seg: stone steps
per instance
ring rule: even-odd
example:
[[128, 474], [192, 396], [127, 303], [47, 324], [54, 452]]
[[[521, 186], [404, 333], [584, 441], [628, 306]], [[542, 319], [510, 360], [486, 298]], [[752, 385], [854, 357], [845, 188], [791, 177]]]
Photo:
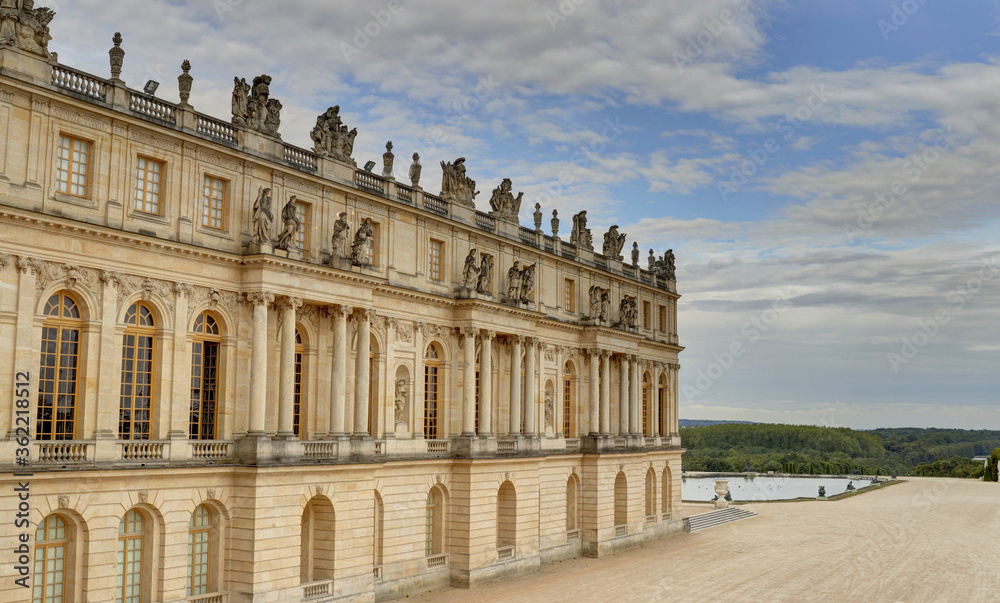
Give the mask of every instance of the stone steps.
[[725, 509], [720, 509], [684, 518], [684, 528], [686, 532], [694, 532], [706, 529], [720, 525], [757, 516], [757, 514], [744, 509], [734, 507], [730, 507]]

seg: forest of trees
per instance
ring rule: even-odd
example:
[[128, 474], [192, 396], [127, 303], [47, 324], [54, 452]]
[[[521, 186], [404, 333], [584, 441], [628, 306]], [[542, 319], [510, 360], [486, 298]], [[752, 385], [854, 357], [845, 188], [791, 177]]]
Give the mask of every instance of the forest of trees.
[[682, 444], [687, 450], [682, 458], [685, 469], [692, 471], [740, 472], [750, 469], [761, 472], [844, 474], [856, 472], [887, 475], [894, 471], [901, 475], [919, 475], [977, 477], [983, 476], [983, 463], [972, 463], [971, 456], [987, 456], [1000, 445], [1000, 431], [944, 429], [900, 428], [859, 431], [846, 428], [834, 428], [777, 424], [744, 424], [727, 423], [701, 427], [684, 427], [680, 429]]

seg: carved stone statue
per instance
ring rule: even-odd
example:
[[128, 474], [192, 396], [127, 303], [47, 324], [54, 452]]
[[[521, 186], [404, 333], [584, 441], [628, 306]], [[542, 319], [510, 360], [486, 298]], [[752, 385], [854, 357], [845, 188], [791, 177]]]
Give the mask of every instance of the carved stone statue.
[[558, 212], [555, 208], [552, 214], [552, 218], [550, 222], [551, 227], [552, 231], [552, 235], [554, 238], [558, 238], [558, 233], [560, 221], [558, 218]]
[[602, 252], [604, 256], [610, 259], [617, 259], [619, 262], [623, 260], [621, 253], [626, 237], [626, 233], [619, 233], [617, 225], [612, 225], [608, 232], [604, 236], [604, 240]]
[[273, 214], [271, 208], [272, 200], [270, 194], [271, 189], [260, 186], [258, 192], [258, 196], [254, 203], [252, 216], [253, 230], [253, 242], [259, 244], [266, 244], [270, 242], [271, 238], [271, 232], [273, 221]]
[[621, 298], [619, 309], [620, 315], [619, 325], [630, 330], [636, 328], [637, 316], [637, 301], [636, 297], [626, 295]]
[[504, 178], [499, 187], [494, 189], [490, 201], [490, 205], [492, 209], [491, 214], [500, 219], [513, 222], [518, 222], [520, 205], [523, 196], [523, 192], [519, 193], [516, 198], [512, 193], [512, 181], [508, 178]]
[[520, 300], [521, 284], [521, 275], [522, 275], [518, 260], [514, 260], [513, 264], [508, 271], [508, 300], [512, 301], [516, 301]]
[[415, 152], [412, 157], [413, 161], [409, 169], [409, 178], [413, 187], [418, 187], [422, 169], [419, 159], [419, 155]]
[[675, 280], [675, 257], [672, 249], [668, 249], [664, 255], [665, 273], [666, 280]]
[[587, 226], [586, 209], [573, 216], [573, 228], [570, 239], [570, 243], [584, 249], [593, 250], [592, 232]]
[[633, 267], [638, 267], [639, 263], [640, 253], [638, 243], [634, 241], [631, 255], [632, 263]]
[[46, 58], [50, 56], [47, 45], [51, 38], [48, 26], [56, 14], [49, 8], [34, 8], [34, 0], [0, 0], [0, 46], [15, 47]]
[[601, 299], [602, 289], [596, 285], [592, 285], [589, 290], [590, 308], [589, 316], [592, 320], [599, 319], [601, 315]]
[[350, 164], [356, 165], [352, 157], [354, 142], [357, 132], [356, 128], [348, 130], [347, 126], [343, 124], [339, 115], [339, 105], [327, 108], [327, 111], [317, 117], [316, 124], [309, 135], [314, 142], [314, 150], [318, 155]]
[[818, 489], [818, 497], [823, 498], [827, 497], [826, 496], [826, 492], [825, 487], [821, 485]]
[[110, 65], [111, 69], [112, 81], [119, 82], [122, 69], [125, 52], [121, 47], [122, 37], [120, 32], [116, 32], [113, 37], [113, 42], [114, 46], [109, 50]]
[[463, 287], [470, 290], [476, 286], [480, 272], [477, 250], [473, 247], [470, 251], [465, 260], [463, 270]]
[[599, 317], [602, 322], [607, 322], [609, 318], [611, 301], [610, 296], [610, 291], [605, 289], [601, 291], [601, 304], [600, 313]]
[[367, 251], [369, 242], [374, 236], [374, 226], [370, 217], [364, 219], [355, 234], [352, 245], [351, 257], [353, 265], [362, 266], [367, 266], [371, 265], [371, 260], [368, 256]]
[[477, 284], [476, 289], [479, 294], [489, 294], [492, 283], [492, 275], [494, 264], [494, 260], [491, 254], [482, 254]]
[[338, 214], [338, 218], [335, 223], [332, 239], [332, 256], [336, 258], [350, 258], [350, 247], [349, 243], [350, 233], [350, 226], [346, 220], [347, 212], [342, 212]]
[[653, 249], [649, 249], [648, 264], [648, 270], [653, 273], [655, 268], [656, 262], [656, 258]]
[[535, 231], [540, 233], [542, 224], [543, 215], [540, 209], [540, 203], [535, 203], [535, 212], [533, 212], [534, 223], [535, 227]]
[[233, 116], [232, 121], [234, 125], [246, 127], [266, 135], [281, 138], [277, 131], [280, 124], [280, 112], [282, 108], [280, 101], [269, 98], [269, 85], [272, 81], [270, 76], [263, 74], [254, 78], [252, 86], [247, 84], [245, 78], [234, 78], [234, 87], [232, 108]]
[[282, 231], [279, 235], [276, 244], [277, 248], [289, 251], [293, 251], [297, 250], [296, 235], [301, 223], [297, 215], [296, 196], [292, 195], [282, 210], [281, 216], [283, 227]]
[[406, 405], [408, 394], [407, 380], [403, 379], [397, 379], [395, 385], [394, 399], [395, 419], [396, 426], [407, 426], [406, 413]]
[[440, 195], [443, 199], [469, 207], [475, 207], [474, 198], [479, 192], [475, 190], [476, 182], [466, 176], [465, 157], [459, 157], [452, 163], [441, 162], [443, 172], [442, 183], [442, 189]]
[[382, 175], [387, 178], [393, 177], [393, 171], [394, 155], [392, 152], [392, 142], [387, 140], [386, 147], [386, 151], [383, 155], [383, 171]]
[[532, 299], [534, 284], [534, 279], [536, 267], [536, 263], [524, 268], [521, 275], [521, 286], [520, 301], [523, 303], [530, 303]]
[[553, 432], [554, 426], [554, 398], [552, 390], [546, 390], [544, 393], [544, 405], [545, 427], [545, 431], [549, 433]]

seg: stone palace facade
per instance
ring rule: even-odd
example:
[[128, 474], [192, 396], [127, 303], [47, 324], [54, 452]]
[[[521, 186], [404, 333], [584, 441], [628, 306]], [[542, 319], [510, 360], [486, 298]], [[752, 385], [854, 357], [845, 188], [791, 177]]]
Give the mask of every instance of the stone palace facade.
[[109, 79], [61, 65], [48, 49], [50, 11], [19, 2], [0, 10], [0, 514], [0, 600], [13, 603], [373, 601], [451, 584], [472, 587], [577, 555], [599, 556], [680, 530], [680, 443], [678, 433], [676, 293], [671, 252], [640, 267], [637, 249], [623, 262], [624, 235], [612, 228], [596, 252], [584, 211], [573, 216], [571, 233], [560, 238], [555, 213], [543, 233], [540, 208], [535, 208], [533, 229], [518, 225], [521, 200], [506, 179], [493, 190], [490, 213], [476, 210], [464, 158], [442, 163], [441, 194], [424, 191], [416, 156], [404, 185], [389, 143], [381, 170], [359, 169], [351, 156], [355, 134], [332, 108], [317, 118], [313, 151], [290, 146], [279, 138], [281, 102], [270, 97], [269, 76], [235, 80], [231, 121], [199, 114], [189, 102], [193, 80], [184, 61], [178, 105], [130, 88], [119, 78], [125, 52], [115, 35]]

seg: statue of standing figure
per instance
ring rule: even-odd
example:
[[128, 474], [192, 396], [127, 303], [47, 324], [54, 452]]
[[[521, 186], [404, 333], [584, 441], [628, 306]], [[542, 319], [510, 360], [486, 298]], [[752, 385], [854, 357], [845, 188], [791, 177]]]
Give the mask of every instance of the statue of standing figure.
[[396, 426], [407, 426], [405, 409], [408, 394], [407, 381], [404, 379], [398, 379], [395, 384], [394, 401], [394, 418]]
[[419, 155], [415, 152], [412, 157], [412, 162], [408, 172], [412, 187], [418, 187], [422, 169], [419, 159]]
[[466, 258], [464, 263], [463, 272], [463, 287], [466, 289], [471, 289], [475, 287], [477, 283], [480, 274], [479, 261], [476, 248], [472, 248]]
[[386, 151], [383, 155], [383, 177], [389, 178], [393, 177], [394, 154], [392, 152], [392, 142], [387, 140], [386, 147]]
[[465, 157], [459, 157], [453, 163], [441, 162], [443, 172], [442, 181], [442, 189], [440, 195], [445, 200], [454, 202], [467, 207], [475, 207], [474, 198], [479, 192], [475, 190], [476, 182], [466, 176]]
[[353, 265], [362, 266], [367, 266], [371, 265], [373, 258], [369, 257], [368, 250], [370, 243], [374, 236], [374, 226], [370, 217], [366, 217], [359, 226], [354, 238], [352, 245], [351, 257]]
[[586, 209], [573, 216], [573, 227], [570, 238], [570, 243], [580, 248], [587, 249], [593, 251], [592, 231], [587, 226]]
[[271, 232], [273, 221], [273, 214], [271, 208], [271, 204], [272, 200], [270, 194], [271, 189], [260, 186], [258, 192], [258, 196], [254, 203], [252, 216], [253, 230], [253, 242], [259, 244], [266, 244], [270, 242], [271, 238]]
[[521, 284], [520, 301], [523, 303], [530, 303], [532, 299], [534, 284], [534, 279], [536, 267], [537, 264], [533, 264], [524, 268], [521, 275]]
[[640, 253], [638, 243], [634, 241], [631, 254], [632, 262], [633, 267], [638, 267], [639, 263]]
[[619, 233], [617, 225], [612, 225], [609, 230], [604, 236], [604, 241], [602, 251], [603, 255], [607, 258], [622, 261], [623, 257], [621, 253], [626, 237], [626, 233]]
[[601, 300], [602, 288], [596, 285], [592, 285], [589, 289], [590, 309], [589, 317], [593, 320], [599, 319], [601, 314]]
[[277, 248], [289, 251], [293, 251], [297, 250], [296, 235], [301, 224], [297, 214], [297, 209], [296, 196], [292, 195], [282, 210], [281, 214], [283, 229], [279, 235], [276, 244]]
[[602, 322], [607, 322], [609, 318], [611, 301], [609, 290], [606, 289], [601, 291], [601, 304], [599, 317]]
[[332, 256], [341, 259], [350, 257], [349, 245], [350, 227], [346, 220], [347, 212], [342, 212], [338, 214], [338, 218], [335, 223], [332, 239]]
[[514, 260], [513, 264], [508, 271], [508, 300], [513, 301], [520, 301], [521, 277], [521, 271], [518, 260]]
[[512, 181], [508, 178], [504, 178], [499, 186], [493, 191], [490, 203], [492, 214], [499, 218], [507, 221], [518, 222], [519, 211], [523, 196], [523, 192], [521, 192], [515, 197], [512, 193]]
[[493, 256], [489, 254], [482, 254], [477, 285], [476, 289], [478, 293], [486, 295], [490, 294], [490, 288], [492, 284], [492, 275], [494, 264]]

